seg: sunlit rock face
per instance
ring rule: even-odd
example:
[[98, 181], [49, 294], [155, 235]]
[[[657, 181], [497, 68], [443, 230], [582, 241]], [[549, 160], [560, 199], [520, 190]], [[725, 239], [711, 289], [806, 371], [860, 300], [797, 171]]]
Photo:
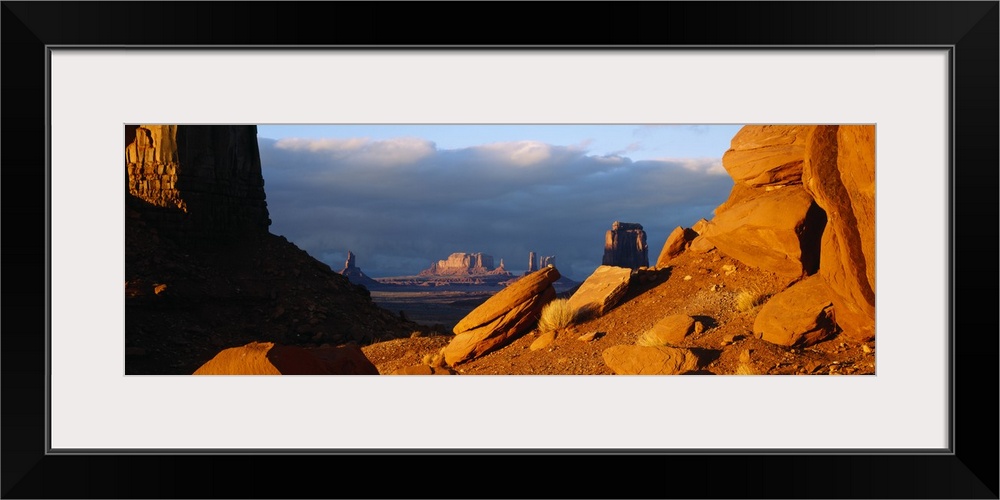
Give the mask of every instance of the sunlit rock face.
[[837, 324], [842, 328], [845, 335], [861, 341], [874, 339], [875, 331], [875, 127], [870, 125], [843, 125], [839, 126], [819, 126], [809, 137], [802, 179], [805, 188], [828, 215], [829, 221], [822, 236], [819, 271], [831, 290]]
[[[735, 182], [728, 200], [716, 208], [714, 217], [693, 230], [698, 233], [687, 250], [703, 253], [715, 249], [750, 266], [795, 279], [817, 275], [825, 285], [833, 310], [821, 309], [844, 335], [860, 341], [872, 340], [875, 335], [875, 245], [875, 126], [869, 125], [747, 125], [736, 134], [723, 158], [723, 165]], [[669, 239], [660, 255], [676, 255], [678, 238]], [[776, 343], [803, 342], [796, 337], [775, 341], [780, 335], [773, 334], [763, 337]], [[813, 342], [812, 337], [830, 335], [825, 326], [821, 333], [806, 335], [806, 342]]]
[[257, 140], [257, 128], [252, 125], [228, 126], [202, 125], [132, 125], [125, 128], [127, 202], [147, 218], [156, 219], [161, 229], [178, 236], [202, 239], [213, 239], [255, 235], [267, 231], [270, 221], [266, 203]]
[[648, 267], [648, 247], [646, 241], [646, 234], [641, 224], [635, 223], [626, 223], [615, 221], [611, 230], [607, 231], [606, 236], [604, 256], [602, 261], [602, 265], [622, 267], [637, 269], [641, 267]]

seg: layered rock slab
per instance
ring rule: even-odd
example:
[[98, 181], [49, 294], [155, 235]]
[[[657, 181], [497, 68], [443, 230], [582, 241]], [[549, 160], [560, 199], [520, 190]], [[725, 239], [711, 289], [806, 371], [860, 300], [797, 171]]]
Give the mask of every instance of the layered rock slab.
[[451, 365], [471, 360], [502, 346], [530, 330], [537, 323], [542, 307], [556, 298], [556, 292], [552, 284], [560, 278], [558, 270], [553, 267], [547, 267], [523, 277], [499, 292], [464, 317], [452, 330], [457, 335], [442, 351], [446, 362]]
[[569, 305], [576, 316], [580, 318], [597, 317], [601, 316], [618, 304], [627, 291], [631, 280], [632, 270], [624, 267], [601, 265], [580, 286], [578, 290], [569, 298]]
[[806, 143], [813, 126], [768, 126], [744, 126], [732, 139], [730, 149], [723, 154], [723, 165], [736, 182], [754, 187], [785, 185], [800, 183]]

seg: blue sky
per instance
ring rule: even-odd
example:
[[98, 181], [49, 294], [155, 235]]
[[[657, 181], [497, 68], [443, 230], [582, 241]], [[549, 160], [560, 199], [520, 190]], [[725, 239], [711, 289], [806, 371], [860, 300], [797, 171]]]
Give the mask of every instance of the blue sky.
[[615, 220], [642, 223], [647, 233], [650, 259], [653, 264], [667, 235], [676, 226], [690, 227], [700, 218], [711, 218], [713, 209], [727, 198], [733, 182], [721, 165], [721, 158], [741, 125], [257, 125], [272, 233], [281, 235], [339, 271], [349, 250], [357, 255], [359, 267], [372, 277], [412, 275], [454, 252], [485, 252], [515, 271], [526, 269], [528, 251], [556, 256], [556, 266], [569, 277], [582, 282], [602, 261], [604, 233]]
[[563, 146], [583, 145], [591, 155], [624, 154], [634, 161], [664, 158], [720, 157], [719, 146], [728, 149], [729, 141], [743, 125], [474, 125], [258, 125], [258, 136], [273, 139], [292, 138], [313, 139], [336, 138], [369, 138], [375, 140], [388, 140], [403, 137], [418, 137], [432, 141], [441, 149], [455, 149], [497, 142], [534, 141]]

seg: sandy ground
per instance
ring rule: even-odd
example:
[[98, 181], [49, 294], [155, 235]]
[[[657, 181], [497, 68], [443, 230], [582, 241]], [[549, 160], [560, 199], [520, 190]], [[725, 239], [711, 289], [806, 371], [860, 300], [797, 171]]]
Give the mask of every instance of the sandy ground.
[[[859, 343], [837, 336], [807, 348], [791, 348], [775, 345], [754, 337], [751, 329], [760, 306], [746, 311], [737, 310], [736, 297], [741, 290], [754, 289], [766, 298], [788, 287], [794, 280], [744, 266], [738, 262], [714, 251], [707, 254], [686, 253], [674, 259], [669, 268], [637, 274], [621, 303], [603, 316], [560, 330], [553, 344], [533, 352], [528, 348], [540, 333], [535, 330], [480, 358], [453, 367], [459, 374], [494, 375], [545, 374], [612, 375], [601, 356], [605, 349], [618, 344], [634, 344], [639, 336], [661, 318], [673, 314], [684, 314], [695, 317], [705, 325], [704, 331], [689, 336], [677, 346], [693, 349], [703, 361], [703, 368], [696, 374], [713, 375], [858, 375], [875, 373], [876, 357], [875, 342]], [[420, 364], [425, 357], [436, 353], [450, 341], [450, 335], [425, 329], [416, 332], [416, 338], [397, 339], [365, 346], [363, 350], [384, 375], [409, 365]], [[595, 340], [581, 341], [578, 337], [590, 333], [597, 333]], [[728, 272], [722, 266], [735, 266], [735, 272]]]

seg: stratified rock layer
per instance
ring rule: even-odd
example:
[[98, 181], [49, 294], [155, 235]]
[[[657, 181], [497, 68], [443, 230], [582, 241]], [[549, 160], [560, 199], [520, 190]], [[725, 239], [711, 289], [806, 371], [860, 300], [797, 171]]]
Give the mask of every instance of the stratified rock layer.
[[806, 140], [812, 126], [748, 126], [743, 128], [732, 138], [731, 147], [722, 157], [726, 169], [736, 182], [755, 187], [795, 184], [800, 182]]
[[500, 274], [509, 275], [510, 273], [504, 270], [494, 268], [494, 260], [492, 256], [482, 253], [459, 253], [453, 253], [446, 259], [432, 263], [431, 267], [418, 273], [421, 276], [454, 276]]
[[257, 126], [171, 125], [134, 125], [126, 127], [126, 164], [129, 205], [147, 218], [156, 220], [161, 232], [192, 239], [223, 240], [256, 235], [266, 231], [270, 224], [265, 198], [257, 140]]
[[552, 284], [561, 277], [555, 267], [549, 267], [527, 275], [496, 294], [471, 312], [452, 329], [456, 336], [442, 351], [448, 365], [454, 365], [480, 356], [507, 343], [530, 330], [537, 322], [542, 308], [557, 296]]

